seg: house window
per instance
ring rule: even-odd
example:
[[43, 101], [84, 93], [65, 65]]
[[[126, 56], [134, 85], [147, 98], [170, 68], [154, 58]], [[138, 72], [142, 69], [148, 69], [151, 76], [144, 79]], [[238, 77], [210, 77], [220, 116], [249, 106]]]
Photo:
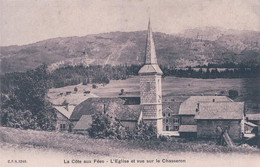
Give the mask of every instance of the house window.
[[179, 119], [178, 118], [174, 118], [173, 121], [175, 123], [179, 123]]
[[60, 124], [60, 130], [65, 130], [65, 124]]
[[166, 131], [169, 131], [169, 126], [166, 126]]
[[174, 131], [178, 131], [179, 130], [179, 126], [174, 126]]
[[166, 123], [168, 123], [168, 119], [166, 119]]
[[168, 113], [168, 117], [172, 116], [170, 115], [172, 114]]
[[163, 117], [165, 117], [165, 113], [163, 113]]

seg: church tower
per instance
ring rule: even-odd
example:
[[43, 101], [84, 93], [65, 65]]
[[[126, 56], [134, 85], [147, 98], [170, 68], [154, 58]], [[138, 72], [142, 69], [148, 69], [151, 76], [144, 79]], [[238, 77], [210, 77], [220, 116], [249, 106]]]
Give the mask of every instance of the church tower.
[[145, 53], [145, 63], [139, 71], [140, 81], [140, 95], [143, 121], [147, 124], [152, 124], [157, 130], [157, 135], [161, 134], [163, 128], [162, 117], [162, 94], [161, 77], [163, 73], [157, 63], [156, 53], [155, 48], [150, 21], [150, 19], [149, 19], [147, 35]]

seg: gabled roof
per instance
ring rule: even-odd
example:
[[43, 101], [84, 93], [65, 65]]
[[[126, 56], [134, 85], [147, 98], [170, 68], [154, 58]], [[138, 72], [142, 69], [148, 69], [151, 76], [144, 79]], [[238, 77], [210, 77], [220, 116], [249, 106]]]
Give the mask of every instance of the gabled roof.
[[68, 109], [67, 111], [66, 106], [54, 106], [55, 109], [67, 118], [69, 119], [75, 107], [75, 106], [70, 105], [69, 104]]
[[199, 111], [196, 113], [195, 118], [196, 119], [207, 119], [211, 120], [216, 119], [234, 119], [239, 120], [243, 119], [244, 113], [244, 102], [218, 102], [220, 103], [214, 102], [210, 102], [212, 103], [200, 103], [199, 107]]
[[81, 117], [83, 115], [92, 115], [99, 112], [100, 113], [104, 113], [104, 112], [110, 115], [111, 116], [115, 117], [120, 120], [137, 120], [140, 114], [140, 112], [139, 108], [130, 108], [129, 106], [125, 105], [124, 106], [125, 101], [119, 98], [90, 98], [76, 106], [70, 118], [73, 121], [78, 121]]
[[191, 96], [181, 104], [179, 112], [180, 115], [195, 115], [197, 106], [198, 103], [211, 102], [215, 101], [216, 102], [232, 102], [232, 100], [225, 96]]
[[76, 130], [85, 130], [90, 128], [92, 123], [92, 116], [90, 115], [82, 115], [79, 121], [78, 121], [73, 129]]
[[260, 121], [260, 113], [258, 114], [246, 114], [247, 119], [250, 121]]
[[197, 125], [181, 125], [179, 129], [179, 132], [197, 132]]
[[163, 114], [165, 112], [169, 113], [167, 112], [169, 112], [173, 115], [178, 115], [180, 106], [181, 104], [181, 102], [164, 102], [162, 105]]

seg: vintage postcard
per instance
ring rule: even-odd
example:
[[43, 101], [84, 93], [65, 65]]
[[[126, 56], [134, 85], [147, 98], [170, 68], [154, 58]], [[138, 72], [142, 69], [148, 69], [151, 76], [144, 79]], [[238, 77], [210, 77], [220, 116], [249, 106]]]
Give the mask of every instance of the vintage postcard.
[[233, 167], [256, 166], [260, 164], [260, 32], [260, 0], [252, 0], [108, 0], [0, 0], [0, 77], [1, 81], [0, 144], [0, 167], [81, 167], [104, 166], [210, 166]]

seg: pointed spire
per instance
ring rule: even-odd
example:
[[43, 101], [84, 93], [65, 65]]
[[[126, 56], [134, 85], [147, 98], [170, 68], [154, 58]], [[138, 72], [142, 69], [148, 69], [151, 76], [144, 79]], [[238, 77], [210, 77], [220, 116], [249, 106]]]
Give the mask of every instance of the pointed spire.
[[151, 26], [150, 21], [150, 17], [149, 19], [147, 35], [146, 45], [145, 52], [145, 63], [141, 69], [140, 69], [138, 73], [142, 75], [153, 74], [162, 75], [163, 73], [157, 63], [156, 53], [155, 48], [155, 46], [153, 38]]
[[152, 32], [152, 30], [150, 20], [150, 16], [149, 19], [148, 25], [147, 38], [146, 43], [145, 58], [145, 64], [157, 64], [157, 61], [155, 48]]

